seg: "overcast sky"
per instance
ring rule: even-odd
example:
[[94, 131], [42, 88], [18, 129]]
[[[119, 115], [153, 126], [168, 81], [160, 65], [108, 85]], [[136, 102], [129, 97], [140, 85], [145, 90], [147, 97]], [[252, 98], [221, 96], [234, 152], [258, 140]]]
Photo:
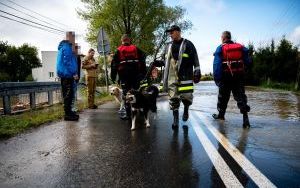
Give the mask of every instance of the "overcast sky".
[[[166, 0], [166, 4], [172, 6], [179, 5], [183, 7], [187, 10], [186, 18], [190, 19], [193, 24], [193, 29], [182, 35], [194, 43], [197, 49], [200, 61], [202, 72], [207, 73], [212, 71], [212, 66], [213, 52], [220, 43], [220, 35], [222, 31], [227, 30], [232, 31], [233, 39], [246, 45], [251, 41], [257, 47], [264, 44], [274, 37], [276, 41], [283, 35], [294, 42], [298, 46], [300, 42], [300, 1], [296, 0], [254, 0], [250, 1], [230, 0], [180, 0], [182, 1]], [[58, 26], [68, 30], [72, 29], [78, 34], [77, 41], [82, 47], [82, 53], [86, 53], [90, 46], [84, 39], [87, 28], [87, 24], [78, 17], [76, 12], [76, 8], [82, 8], [83, 4], [78, 0], [53, 0], [49, 1], [37, 0], [12, 0], [23, 6], [33, 10], [64, 24]], [[7, 41], [11, 44], [18, 45], [25, 43], [29, 43], [37, 47], [41, 51], [49, 50], [52, 51], [56, 50], [58, 44], [65, 36], [51, 33], [20, 24], [0, 17], [0, 40]], [[0, 4], [0, 10], [9, 12], [23, 17], [27, 16]], [[33, 14], [13, 4], [7, 0], [0, 0], [0, 2], [31, 14]], [[0, 13], [1, 16], [6, 14]]]

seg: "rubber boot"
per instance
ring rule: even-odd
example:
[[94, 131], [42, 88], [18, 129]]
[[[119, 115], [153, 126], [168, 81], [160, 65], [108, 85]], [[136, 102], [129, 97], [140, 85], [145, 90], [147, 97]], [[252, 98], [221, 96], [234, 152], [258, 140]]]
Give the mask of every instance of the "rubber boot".
[[219, 114], [213, 114], [212, 117], [217, 120], [225, 120], [224, 114], [225, 115], [224, 113], [219, 112]]
[[174, 110], [173, 112], [173, 116], [174, 120], [173, 119], [172, 129], [178, 129], [179, 123], [179, 111], [178, 110]]
[[243, 116], [243, 127], [246, 128], [250, 128], [249, 118], [248, 117], [248, 113], [244, 113]]
[[183, 121], [187, 121], [189, 117], [189, 105], [185, 105], [184, 108], [184, 112], [182, 118]]

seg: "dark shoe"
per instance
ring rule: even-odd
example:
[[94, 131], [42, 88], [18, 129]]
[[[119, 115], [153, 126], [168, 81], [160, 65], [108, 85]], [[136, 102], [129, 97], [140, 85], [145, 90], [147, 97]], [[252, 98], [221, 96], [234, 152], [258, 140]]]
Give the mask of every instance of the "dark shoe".
[[189, 111], [188, 113], [189, 107], [184, 107], [184, 112], [182, 118], [183, 121], [187, 121], [189, 117]]
[[217, 120], [225, 120], [225, 119], [224, 115], [217, 114], [213, 114], [212, 117]]
[[99, 107], [95, 105], [92, 106], [88, 108], [91, 109], [97, 109]]
[[173, 112], [173, 116], [174, 120], [173, 121], [172, 128], [173, 130], [178, 129], [179, 125], [179, 111], [178, 110], [174, 110]]
[[248, 115], [246, 112], [244, 115], [243, 113], [243, 128], [250, 128], [250, 125]]
[[78, 121], [79, 117], [78, 116], [70, 115], [65, 115], [64, 118], [65, 121]]

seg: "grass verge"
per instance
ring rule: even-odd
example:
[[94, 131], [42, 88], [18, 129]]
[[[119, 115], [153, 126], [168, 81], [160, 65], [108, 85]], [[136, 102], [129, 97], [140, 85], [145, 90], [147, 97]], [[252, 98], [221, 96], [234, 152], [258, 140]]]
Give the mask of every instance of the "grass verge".
[[267, 83], [269, 82], [263, 82], [260, 86], [260, 87], [273, 89], [277, 89], [282, 90], [289, 91], [298, 92], [296, 93], [300, 92], [298, 88], [298, 90], [295, 89], [295, 83], [282, 83], [274, 82], [270, 81], [272, 82]]
[[[63, 108], [63, 104], [55, 104], [55, 105], [48, 107], [40, 109], [33, 110], [21, 113], [21, 114], [2, 116], [0, 118], [0, 138], [2, 139], [11, 137], [17, 134], [29, 129], [30, 128], [37, 127], [45, 123], [48, 123], [62, 118], [64, 114]], [[95, 97], [95, 101], [97, 105], [99, 105], [109, 101], [113, 100], [113, 97], [107, 94], [102, 94]], [[85, 98], [82, 102], [78, 101], [77, 106], [78, 106], [78, 110], [81, 111], [86, 108], [87, 108], [87, 102]]]

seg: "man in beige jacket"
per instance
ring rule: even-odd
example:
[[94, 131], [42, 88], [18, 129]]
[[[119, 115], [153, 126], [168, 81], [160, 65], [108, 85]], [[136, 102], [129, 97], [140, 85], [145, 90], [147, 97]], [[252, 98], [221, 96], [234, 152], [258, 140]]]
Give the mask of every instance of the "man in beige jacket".
[[82, 69], [85, 69], [85, 73], [87, 86], [88, 96], [88, 107], [91, 109], [96, 109], [97, 107], [94, 102], [95, 93], [96, 87], [96, 82], [98, 71], [97, 72], [98, 66], [98, 62], [97, 64], [94, 58], [95, 50], [93, 49], [89, 49], [87, 56], [84, 59], [82, 63]]

